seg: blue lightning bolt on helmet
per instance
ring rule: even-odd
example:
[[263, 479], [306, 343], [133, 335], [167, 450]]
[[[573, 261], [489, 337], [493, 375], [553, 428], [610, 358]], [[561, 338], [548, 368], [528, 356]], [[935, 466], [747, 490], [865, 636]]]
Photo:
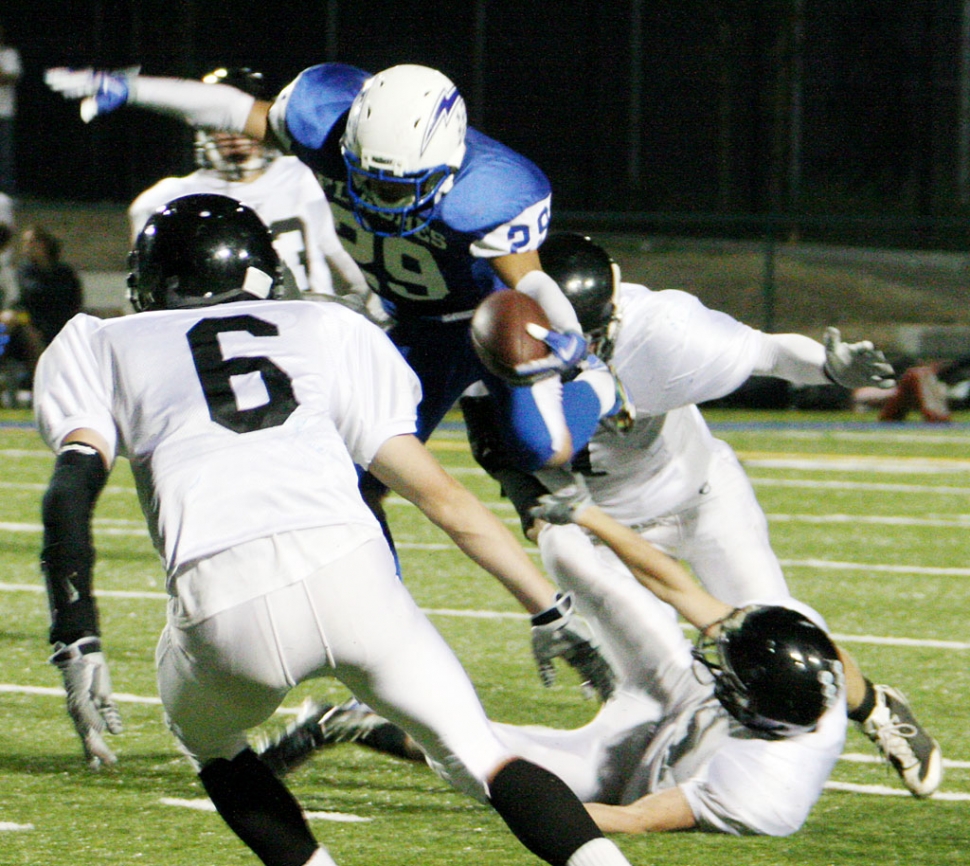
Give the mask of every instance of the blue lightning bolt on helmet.
[[366, 81], [350, 108], [341, 148], [348, 171], [348, 188], [357, 221], [367, 230], [382, 236], [405, 236], [413, 234], [428, 225], [441, 198], [451, 188], [465, 153], [466, 111], [464, 102], [455, 85], [442, 72], [420, 65], [398, 65], [377, 74]]

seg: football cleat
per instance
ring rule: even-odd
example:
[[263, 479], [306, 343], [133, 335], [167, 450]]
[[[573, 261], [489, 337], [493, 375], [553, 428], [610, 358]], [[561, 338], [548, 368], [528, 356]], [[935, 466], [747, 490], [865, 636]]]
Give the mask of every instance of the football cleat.
[[888, 685], [875, 685], [876, 705], [862, 726], [865, 733], [878, 747], [881, 753], [896, 770], [911, 793], [918, 798], [930, 797], [938, 788], [942, 778], [942, 753], [939, 745], [916, 720], [903, 693]]
[[[355, 698], [351, 698], [339, 706], [316, 702], [309, 698], [304, 701], [296, 718], [279, 734], [256, 741], [256, 751], [260, 758], [281, 778], [301, 766], [317, 751], [330, 745], [360, 741], [377, 728], [385, 726], [394, 727]], [[379, 747], [379, 751], [390, 751]]]
[[335, 707], [327, 703], [317, 703], [308, 697], [302, 704], [297, 716], [282, 732], [273, 736], [258, 739], [255, 744], [255, 750], [261, 759], [280, 779], [305, 763], [317, 750], [325, 745], [320, 724], [322, 718]]

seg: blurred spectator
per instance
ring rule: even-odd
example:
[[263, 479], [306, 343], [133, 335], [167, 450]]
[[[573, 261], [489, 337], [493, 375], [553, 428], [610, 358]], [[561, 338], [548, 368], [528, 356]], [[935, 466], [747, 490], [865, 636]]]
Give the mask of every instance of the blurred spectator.
[[13, 259], [13, 242], [15, 230], [15, 221], [13, 200], [7, 195], [0, 191], [0, 309], [6, 308], [8, 299], [13, 296], [15, 287], [15, 280], [12, 263]]
[[12, 46], [6, 44], [3, 23], [0, 21], [0, 191], [13, 195], [15, 191], [14, 130], [16, 114], [16, 86], [22, 70], [20, 56], [18, 50]]
[[35, 367], [41, 353], [66, 323], [81, 310], [83, 302], [82, 284], [74, 268], [60, 260], [60, 241], [44, 228], [33, 224], [22, 232], [19, 264], [16, 272], [18, 299], [0, 313], [0, 322], [9, 337], [0, 362], [0, 402], [10, 406], [29, 401]]
[[72, 317], [81, 311], [83, 304], [83, 290], [81, 282], [74, 268], [60, 259], [61, 245], [59, 239], [41, 226], [33, 225], [25, 229], [21, 236], [20, 262], [17, 271], [17, 279], [19, 294], [15, 309], [25, 312], [41, 336], [45, 347]]

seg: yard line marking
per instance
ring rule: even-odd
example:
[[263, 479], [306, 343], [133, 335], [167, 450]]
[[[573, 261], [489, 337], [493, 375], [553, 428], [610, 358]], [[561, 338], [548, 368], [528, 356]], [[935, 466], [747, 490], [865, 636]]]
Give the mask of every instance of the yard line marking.
[[[844, 753], [840, 756], [840, 760], [852, 763], [867, 763], [882, 764], [886, 763], [885, 759], [878, 755], [855, 753]], [[942, 762], [944, 768], [955, 769], [970, 769], [970, 761], [961, 761], [944, 758]]]
[[[833, 634], [833, 638], [839, 641], [905, 647], [918, 647], [960, 650], [970, 649], [968, 642], [867, 635], [851, 635]], [[508, 619], [519, 620], [526, 619], [529, 615], [523, 612], [494, 611], [470, 609], [447, 609], [421, 608], [426, 615], [483, 619]], [[110, 590], [96, 590], [93, 595], [97, 598], [122, 598], [166, 601], [170, 598], [165, 592]], [[39, 593], [46, 591], [44, 586], [36, 584], [18, 584], [0, 583], [0, 592], [12, 592], [21, 591]]]
[[[31, 694], [40, 696], [65, 697], [65, 689], [53, 687], [23, 686], [0, 683], [0, 693], [8, 693]], [[148, 697], [116, 692], [112, 695], [117, 702], [139, 704], [161, 705], [161, 700], [156, 697]]]
[[[360, 822], [369, 822], [373, 819], [356, 815], [351, 813], [346, 813], [323, 811], [304, 812], [304, 816], [311, 820], [325, 820], [335, 822], [355, 823]], [[158, 801], [164, 805], [185, 808], [207, 812], [216, 812], [216, 808], [208, 798], [191, 799], [171, 798], [164, 797]]]
[[[913, 797], [908, 790], [893, 788], [881, 785], [868, 785], [834, 781], [829, 780], [824, 785], [825, 790], [834, 790], [846, 792], [887, 796]], [[970, 793], [956, 792], [942, 792], [938, 791], [926, 799], [953, 801], [970, 801]]]
[[904, 526], [917, 526], [959, 528], [970, 527], [970, 515], [964, 514], [958, 514], [935, 518], [917, 518], [906, 516], [865, 516], [842, 514], [814, 515], [810, 514], [785, 514], [769, 513], [765, 515], [769, 521], [782, 522], [796, 522], [826, 524], [874, 524]]
[[0, 822], [0, 832], [7, 832], [26, 831], [35, 829], [34, 824], [18, 824], [10, 822]]
[[849, 635], [832, 633], [830, 637], [837, 642], [848, 642], [881, 645], [920, 647], [960, 650], [970, 649], [970, 642], [927, 639], [918, 639], [874, 636], [870, 635]]
[[[883, 429], [860, 431], [843, 430], [825, 431], [827, 438], [846, 441], [872, 441], [882, 443], [887, 442], [913, 444], [957, 444], [970, 445], [970, 434], [955, 432], [951, 434], [916, 433], [898, 433]], [[757, 432], [773, 437], [817, 441], [820, 430], [792, 429], [788, 430], [778, 429], [767, 431], [745, 431], [749, 432]], [[710, 424], [711, 430], [717, 430], [716, 425]]]
[[881, 473], [888, 474], [947, 474], [957, 472], [970, 472], [970, 460], [921, 457], [816, 454], [794, 454], [763, 452], [737, 451], [737, 456], [745, 466], [764, 468]]
[[970, 568], [872, 564], [844, 562], [810, 559], [799, 560], [785, 559], [778, 560], [782, 566], [799, 567], [806, 567], [822, 569], [856, 570], [905, 574], [918, 574], [938, 576], [970, 576]]
[[858, 490], [915, 493], [927, 493], [965, 496], [970, 495], [970, 487], [953, 487], [896, 483], [864, 482], [832, 480], [786, 479], [753, 476], [749, 475], [749, 479], [754, 486], [763, 486], [849, 490]]
[[[0, 489], [27, 490], [42, 492], [47, 491], [48, 483], [15, 482], [5, 481], [0, 481]], [[135, 488], [131, 486], [109, 485], [103, 489], [102, 493], [119, 494], [117, 493], [136, 494]]]
[[[146, 537], [150, 534], [145, 526], [109, 525], [104, 525], [110, 522], [96, 519], [92, 523], [92, 527], [96, 535], [125, 536]], [[31, 533], [43, 533], [43, 525], [38, 523], [0, 522], [0, 531]], [[110, 524], [118, 523], [122, 521], [114, 521]]]

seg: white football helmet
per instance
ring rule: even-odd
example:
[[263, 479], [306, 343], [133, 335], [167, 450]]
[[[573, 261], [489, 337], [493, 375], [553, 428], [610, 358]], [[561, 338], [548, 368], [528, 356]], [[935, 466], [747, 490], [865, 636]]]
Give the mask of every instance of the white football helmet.
[[[200, 129], [195, 132], [195, 163], [201, 169], [215, 172], [227, 181], [248, 181], [262, 174], [280, 154], [277, 150], [241, 133]], [[221, 67], [203, 76], [202, 81], [206, 83], [220, 83], [230, 85], [259, 99], [266, 100], [270, 98], [262, 73], [244, 67], [232, 68]]]
[[466, 113], [465, 104], [455, 85], [442, 72], [420, 65], [398, 65], [377, 74], [367, 80], [351, 105], [341, 146], [348, 173], [349, 193], [357, 220], [366, 229], [382, 236], [407, 236], [428, 225], [437, 202], [451, 188], [465, 153]]

